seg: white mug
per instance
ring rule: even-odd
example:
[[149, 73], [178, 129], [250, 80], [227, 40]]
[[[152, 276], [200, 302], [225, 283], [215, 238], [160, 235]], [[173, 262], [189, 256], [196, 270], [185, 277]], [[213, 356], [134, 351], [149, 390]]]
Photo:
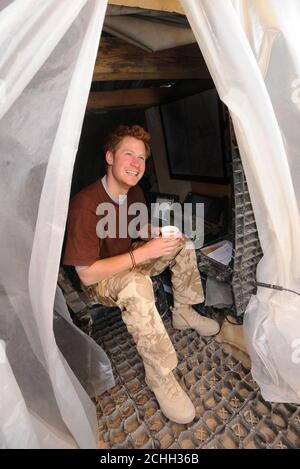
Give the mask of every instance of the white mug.
[[162, 237], [180, 238], [182, 235], [181, 231], [175, 226], [169, 225], [167, 226], [163, 226], [161, 229], [161, 233]]

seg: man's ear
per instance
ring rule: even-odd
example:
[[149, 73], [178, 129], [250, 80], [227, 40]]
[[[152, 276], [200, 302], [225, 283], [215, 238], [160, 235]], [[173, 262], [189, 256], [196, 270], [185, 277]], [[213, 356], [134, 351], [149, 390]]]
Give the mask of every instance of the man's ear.
[[105, 156], [106, 162], [108, 165], [112, 165], [113, 163], [113, 152], [109, 151], [107, 151]]

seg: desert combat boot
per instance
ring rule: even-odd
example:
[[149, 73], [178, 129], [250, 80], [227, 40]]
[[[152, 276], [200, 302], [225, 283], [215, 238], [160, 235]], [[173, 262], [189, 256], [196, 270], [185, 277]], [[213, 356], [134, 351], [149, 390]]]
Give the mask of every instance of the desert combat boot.
[[148, 385], [155, 395], [163, 414], [172, 421], [181, 424], [186, 424], [192, 422], [195, 416], [195, 408], [191, 400], [178, 383], [172, 372], [171, 371], [168, 375], [159, 379], [159, 384], [151, 385], [146, 376], [145, 380]]
[[217, 321], [202, 316], [193, 309], [191, 305], [183, 305], [177, 307], [171, 308], [172, 312], [172, 323], [174, 328], [182, 330], [187, 329], [193, 329], [197, 331], [200, 335], [205, 336], [209, 336], [216, 335], [219, 331], [219, 325]]

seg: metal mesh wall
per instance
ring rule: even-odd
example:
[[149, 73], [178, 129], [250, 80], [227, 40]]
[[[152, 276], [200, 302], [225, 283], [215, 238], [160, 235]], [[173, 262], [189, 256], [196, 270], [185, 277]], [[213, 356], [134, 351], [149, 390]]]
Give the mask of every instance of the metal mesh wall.
[[252, 294], [256, 293], [256, 268], [258, 263], [262, 256], [262, 251], [259, 239], [254, 215], [244, 171], [231, 120], [230, 121], [230, 137], [232, 161], [233, 195], [233, 245], [234, 243], [233, 260], [232, 287], [236, 312], [237, 316], [244, 313]]

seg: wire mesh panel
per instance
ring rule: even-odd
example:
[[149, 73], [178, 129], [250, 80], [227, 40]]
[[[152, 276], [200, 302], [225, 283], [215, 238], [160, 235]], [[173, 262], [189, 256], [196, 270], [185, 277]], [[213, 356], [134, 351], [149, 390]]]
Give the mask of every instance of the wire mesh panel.
[[234, 297], [235, 309], [238, 316], [244, 313], [252, 294], [256, 293], [256, 268], [259, 261], [263, 255], [259, 239], [254, 215], [244, 171], [232, 123], [230, 119], [230, 136], [232, 160], [233, 194], [233, 244], [234, 242], [233, 259], [232, 288]]

